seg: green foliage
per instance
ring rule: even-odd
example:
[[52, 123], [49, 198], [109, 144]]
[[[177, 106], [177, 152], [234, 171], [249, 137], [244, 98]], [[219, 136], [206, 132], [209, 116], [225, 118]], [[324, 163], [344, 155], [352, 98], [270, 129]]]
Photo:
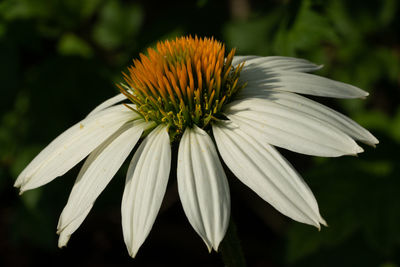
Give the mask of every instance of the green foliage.
[[92, 49], [85, 41], [73, 34], [68, 34], [68, 33], [63, 35], [60, 39], [58, 46], [58, 50], [61, 55], [75, 55], [85, 57], [90, 57], [94, 54]]
[[[298, 224], [292, 226], [288, 234], [287, 260], [292, 263], [297, 262], [303, 264], [300, 266], [310, 266], [310, 261], [317, 266], [323, 262], [327, 261], [332, 263], [325, 266], [337, 266], [337, 262], [334, 258], [346, 247], [346, 253], [352, 253], [356, 255], [365, 251], [375, 251], [375, 253], [360, 259], [358, 264], [365, 266], [374, 263], [378, 265], [383, 258], [395, 259], [400, 243], [400, 232], [398, 225], [400, 218], [400, 201], [398, 195], [400, 169], [398, 164], [400, 156], [392, 157], [398, 147], [386, 139], [380, 139], [386, 143], [381, 143], [374, 153], [367, 156], [362, 156], [357, 160], [346, 158], [334, 161], [326, 161], [315, 165], [313, 169], [306, 176], [312, 188], [318, 192], [317, 196], [322, 214], [328, 222], [329, 226], [318, 232], [309, 227]], [[360, 244], [358, 249], [349, 245], [353, 243]], [[349, 263], [341, 266], [353, 266]]]
[[118, 1], [114, 0], [112, 1], [108, 1], [101, 9], [99, 13], [99, 20], [93, 30], [93, 38], [97, 43], [106, 49], [114, 49], [127, 46], [133, 43], [142, 23], [143, 15], [140, 6], [131, 4], [122, 4]]

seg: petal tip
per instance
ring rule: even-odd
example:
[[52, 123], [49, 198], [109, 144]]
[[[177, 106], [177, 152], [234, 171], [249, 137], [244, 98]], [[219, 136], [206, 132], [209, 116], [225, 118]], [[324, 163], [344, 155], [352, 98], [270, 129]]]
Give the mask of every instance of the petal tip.
[[355, 89], [354, 92], [355, 93], [354, 96], [356, 98], [365, 99], [369, 96], [369, 92], [366, 91], [357, 87], [358, 86], [351, 85], [349, 85]]
[[28, 184], [23, 184], [18, 188], [20, 189], [19, 194], [20, 195], [21, 195], [25, 192], [29, 190], [36, 188], [34, 187], [30, 187], [26, 185]]
[[362, 140], [360, 138], [359, 142], [360, 141], [374, 148], [376, 148], [376, 145], [380, 143], [378, 139], [373, 135], [369, 132], [367, 132], [367, 136]]
[[18, 178], [14, 183], [13, 185], [15, 188], [19, 188], [21, 185], [22, 184], [19, 180]]
[[363, 100], [365, 100], [369, 95], [369, 93], [365, 91], [362, 90], [362, 94], [359, 96], [357, 97]]
[[349, 152], [342, 155], [346, 155], [358, 157], [358, 153], [359, 154], [364, 152], [364, 149], [361, 147], [357, 145], [355, 145], [353, 149], [351, 151], [347, 151]]
[[325, 218], [324, 220], [321, 216], [320, 219], [319, 223], [326, 227], [328, 227], [328, 225], [326, 221], [325, 222]]
[[379, 144], [379, 141], [375, 142], [369, 142], [366, 144], [375, 149], [376, 149], [377, 144]]
[[27, 188], [26, 184], [23, 184], [19, 186], [19, 194], [20, 196], [27, 191], [31, 189], [32, 188]]
[[131, 258], [135, 258], [137, 254], [140, 247], [140, 246], [141, 245], [137, 246], [133, 244], [133, 246], [129, 246], [127, 247], [129, 255]]
[[[202, 236], [201, 236], [203, 241], [207, 247], [208, 252], [211, 253], [214, 248], [214, 246], [211, 242], [211, 241], [208, 240]], [[218, 248], [218, 245], [217, 246]]]
[[378, 145], [380, 142], [374, 135], [373, 138], [371, 146], [372, 145], [375, 149], [377, 144]]
[[219, 247], [222, 241], [223, 237], [222, 236], [222, 240], [220, 237], [220, 240], [216, 242], [215, 241], [212, 247], [212, 250], [213, 248], [215, 252], [218, 252]]
[[364, 152], [364, 149], [362, 147], [358, 146], [356, 148], [356, 154]]
[[364, 149], [361, 147], [357, 145], [354, 149], [354, 150], [346, 154], [350, 156], [358, 157], [358, 153], [359, 154], [364, 152]]
[[61, 231], [59, 234], [58, 245], [59, 248], [62, 248], [67, 247], [68, 242], [71, 236], [66, 234]]
[[328, 227], [328, 225], [326, 221], [321, 217], [320, 216], [319, 220], [315, 225], [315, 227], [319, 230], [317, 231], [321, 231], [321, 225], [327, 227]]
[[129, 255], [131, 258], [135, 258], [137, 253], [137, 251], [131, 251], [130, 250]]
[[21, 188], [23, 186], [29, 181], [30, 177], [27, 177], [23, 174], [24, 170], [17, 178], [14, 183], [13, 186], [16, 188]]

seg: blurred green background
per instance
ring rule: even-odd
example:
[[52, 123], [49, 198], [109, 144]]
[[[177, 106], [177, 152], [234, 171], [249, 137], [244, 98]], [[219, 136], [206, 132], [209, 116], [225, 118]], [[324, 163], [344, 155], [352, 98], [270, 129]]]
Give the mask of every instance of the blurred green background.
[[400, 267], [400, 2], [396, 0], [369, 1], [325, 0], [292, 1], [288, 0], [255, 1], [245, 0], [216, 1], [206, 0], [190, 1], [44, 0], [1, 0], [0, 6], [0, 266], [70, 266], [223, 266], [218, 253], [208, 254], [206, 247], [190, 226], [180, 205], [173, 176], [161, 211], [150, 235], [134, 261], [129, 257], [123, 242], [120, 220], [120, 206], [126, 170], [125, 164], [100, 197], [87, 219], [72, 237], [67, 248], [58, 249], [56, 230], [58, 218], [67, 199], [80, 165], [46, 186], [26, 193], [21, 198], [12, 185], [18, 174], [35, 155], [56, 136], [83, 117], [99, 103], [117, 93], [115, 83], [121, 82], [121, 73], [139, 53], [159, 40], [184, 35], [212, 36], [226, 43], [228, 48], [236, 47], [239, 55], [277, 55], [302, 57], [325, 66], [318, 74], [355, 85], [368, 91], [371, 95], [365, 100], [317, 99], [350, 116], [377, 136], [381, 143], [375, 149], [364, 146], [365, 152], [356, 157], [347, 157], [327, 159], [310, 157], [282, 151], [304, 177], [316, 195], [321, 213], [330, 226], [320, 231], [282, 216], [233, 177], [229, 179], [232, 195], [232, 212], [249, 266], [367, 266]]

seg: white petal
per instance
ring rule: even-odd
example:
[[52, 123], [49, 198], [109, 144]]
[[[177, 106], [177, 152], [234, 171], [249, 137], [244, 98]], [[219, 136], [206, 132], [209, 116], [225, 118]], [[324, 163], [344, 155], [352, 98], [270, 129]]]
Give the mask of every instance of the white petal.
[[[278, 56], [271, 56], [267, 57], [258, 57], [247, 59], [244, 67], [240, 75], [256, 75], [256, 73], [263, 73], [265, 76], [265, 72], [276, 71], [286, 71], [305, 72], [309, 72], [318, 70], [322, 68], [322, 65], [317, 65], [309, 61], [304, 59], [288, 57]], [[260, 78], [266, 78], [265, 77], [258, 77]]]
[[168, 136], [167, 127], [160, 125], [150, 133], [137, 150], [131, 162], [128, 170], [125, 188], [123, 196], [121, 209], [122, 213], [122, 224], [124, 239], [129, 253], [131, 257], [135, 257], [138, 250], [148, 235], [153, 225], [161, 205], [166, 189], [169, 176], [171, 160], [171, 151], [169, 135]]
[[248, 83], [243, 92], [249, 91], [272, 90], [294, 92], [302, 94], [306, 94], [318, 96], [341, 98], [365, 98], [368, 94], [368, 93], [354, 86], [315, 75], [306, 73], [280, 70], [268, 72], [266, 72], [255, 66], [254, 71], [245, 73], [241, 73], [240, 77], [241, 81]]
[[113, 97], [108, 99], [99, 105], [88, 114], [88, 116], [90, 116], [94, 114], [98, 113], [98, 112], [110, 107], [122, 101], [127, 99], [126, 96], [120, 93]]
[[[63, 211], [60, 217], [58, 227], [58, 232], [62, 238], [61, 234], [66, 230], [70, 236], [73, 232], [69, 228], [70, 224], [74, 224], [75, 231], [78, 226], [76, 219], [92, 207], [96, 199], [108, 184], [138, 141], [143, 131], [153, 124], [138, 120], [137, 121], [128, 123], [122, 127], [91, 153], [82, 168], [72, 189], [68, 202]], [[77, 220], [82, 222], [84, 220]]]
[[224, 236], [228, 226], [230, 215], [230, 199], [229, 188], [226, 177], [219, 159], [214, 145], [211, 139], [206, 132], [196, 126], [193, 129], [187, 128], [184, 133], [180, 142], [178, 153], [178, 157], [177, 174], [179, 195], [186, 215], [189, 221], [195, 230], [202, 238], [211, 252], [212, 247], [217, 251], [218, 247]]
[[[297, 112], [301, 112], [319, 119], [331, 125], [352, 137], [352, 138], [373, 146], [379, 142], [371, 133], [349, 118], [338, 112], [328, 107], [306, 98], [296, 94], [287, 92], [267, 91], [256, 93], [248, 96], [249, 97], [263, 99], [267, 101], [271, 101], [287, 107]], [[249, 106], [250, 110], [252, 107], [250, 104]]]
[[232, 61], [232, 65], [235, 66], [243, 62], [254, 58], [258, 58], [258, 56], [248, 55], [250, 56], [234, 56], [233, 60]]
[[71, 236], [79, 227], [83, 222], [86, 217], [90, 211], [92, 207], [93, 206], [91, 206], [77, 217], [72, 220], [61, 232], [57, 232], [59, 235], [58, 243], [58, 247], [61, 248], [66, 246]]
[[339, 130], [323, 121], [275, 103], [258, 99], [245, 99], [247, 100], [237, 101], [230, 103], [225, 110], [226, 116], [245, 131], [255, 137], [261, 137], [268, 143], [294, 151], [299, 153], [318, 156], [334, 157], [344, 155], [353, 155], [364, 151], [350, 137]]
[[123, 105], [119, 105], [105, 110], [86, 118], [73, 126], [59, 136], [54, 140], [35, 157], [32, 161], [22, 172], [15, 183], [15, 186], [21, 187], [21, 191], [32, 189], [38, 187], [51, 181], [55, 178], [62, 175], [84, 158], [99, 145], [120, 128], [126, 122], [139, 118], [139, 116]]
[[326, 224], [320, 215], [317, 203], [310, 189], [289, 163], [271, 146], [262, 144], [255, 139], [248, 135], [238, 127], [228, 123], [221, 122], [213, 126], [213, 133], [220, 153], [225, 163], [240, 180], [258, 194], [262, 198], [283, 214], [295, 220], [305, 223], [314, 225], [320, 229], [320, 224]]

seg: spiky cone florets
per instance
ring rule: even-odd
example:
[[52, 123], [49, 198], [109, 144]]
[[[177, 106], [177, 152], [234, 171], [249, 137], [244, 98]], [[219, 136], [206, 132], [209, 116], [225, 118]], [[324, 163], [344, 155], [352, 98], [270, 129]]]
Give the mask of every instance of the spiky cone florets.
[[155, 49], [149, 47], [147, 55], [140, 54], [140, 59], [135, 59], [132, 66], [128, 68], [129, 74], [124, 73], [125, 85], [119, 85], [120, 90], [136, 105], [136, 111], [142, 115], [146, 121], [153, 121], [159, 124], [168, 124], [170, 134], [173, 139], [181, 135], [186, 127], [190, 127], [194, 124], [202, 128], [206, 128], [212, 120], [222, 118], [221, 110], [224, 104], [228, 103], [232, 98], [245, 84], [239, 83], [239, 77], [243, 64], [233, 67], [232, 62], [235, 52], [233, 48], [225, 57], [225, 46], [212, 38], [182, 37], [172, 41], [159, 42]]

